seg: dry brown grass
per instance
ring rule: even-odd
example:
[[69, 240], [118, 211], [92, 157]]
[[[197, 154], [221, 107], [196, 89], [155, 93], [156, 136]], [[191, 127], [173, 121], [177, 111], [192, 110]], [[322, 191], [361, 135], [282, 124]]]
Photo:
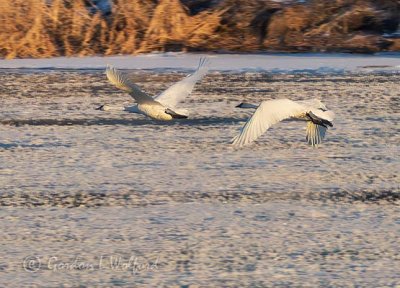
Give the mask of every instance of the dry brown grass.
[[[283, 5], [263, 0], [226, 0], [211, 8], [194, 15], [178, 0], [114, 0], [112, 13], [108, 16], [90, 13], [83, 0], [4, 0], [0, 4], [0, 57], [7, 58], [38, 58], [60, 56], [109, 55], [171, 50], [208, 50], [254, 51], [268, 49], [291, 51], [334, 48], [339, 50], [342, 44], [355, 52], [358, 48], [346, 43], [358, 35], [378, 35], [389, 20], [396, 26], [395, 17], [400, 9], [400, 4], [394, 4], [389, 0], [372, 1], [338, 0], [327, 2], [323, 0], [312, 0], [310, 4], [287, 7]], [[369, 42], [360, 44], [368, 48], [364, 51], [375, 51], [387, 46], [380, 45], [382, 39], [371, 41], [371, 37], [364, 38]], [[328, 39], [338, 39], [333, 42]]]
[[[153, 51], [178, 50], [223, 49], [246, 46], [233, 30], [225, 31], [222, 14], [228, 10], [220, 7], [213, 11], [206, 11], [193, 16], [179, 0], [162, 0], [158, 1], [140, 0], [113, 0], [113, 10], [111, 16], [105, 17], [99, 13], [95, 14], [89, 12], [83, 0], [52, 0], [52, 5], [46, 5], [47, 0], [17, 0], [0, 4], [0, 24], [3, 28], [0, 32], [0, 57], [9, 58], [38, 58], [58, 56], [70, 56], [130, 54]], [[236, 29], [236, 32], [244, 29]]]
[[2, 29], [0, 33], [0, 56], [5, 58], [24, 57], [38, 58], [42, 57], [103, 54], [134, 53], [139, 47], [147, 28], [155, 4], [151, 1], [141, 0], [123, 0], [115, 1], [113, 15], [107, 19], [99, 13], [93, 14], [85, 7], [83, 0], [53, 0], [51, 5], [46, 5], [44, 0], [16, 0], [14, 1], [6, 1], [0, 4], [0, 25]]

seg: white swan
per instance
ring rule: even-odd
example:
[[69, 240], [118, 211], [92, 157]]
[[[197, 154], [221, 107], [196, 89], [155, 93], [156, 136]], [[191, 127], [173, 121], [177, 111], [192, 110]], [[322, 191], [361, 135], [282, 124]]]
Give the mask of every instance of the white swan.
[[317, 99], [302, 101], [294, 101], [287, 99], [264, 100], [259, 106], [253, 104], [243, 103], [240, 104], [236, 107], [243, 108], [257, 108], [253, 115], [249, 119], [243, 127], [238, 135], [232, 140], [232, 144], [238, 146], [242, 146], [250, 143], [254, 141], [269, 129], [273, 125], [285, 119], [291, 118], [292, 119], [307, 121], [306, 138], [308, 144], [315, 146], [321, 143], [325, 135], [328, 126], [333, 127], [332, 122], [334, 118], [334, 114], [333, 111], [329, 111], [323, 103]]
[[137, 103], [137, 105], [123, 107], [121, 106], [103, 105], [97, 108], [97, 110], [107, 111], [112, 110], [119, 110], [143, 114], [151, 118], [158, 120], [170, 120], [188, 117], [186, 111], [176, 109], [177, 104], [189, 95], [190, 95], [197, 81], [201, 80], [205, 76], [208, 71], [208, 66], [209, 62], [207, 58], [200, 59], [198, 67], [195, 72], [182, 80], [176, 83], [160, 94], [153, 98], [144, 92], [125, 75], [113, 67], [107, 67], [106, 72], [108, 80], [118, 88], [127, 92], [132, 96]]

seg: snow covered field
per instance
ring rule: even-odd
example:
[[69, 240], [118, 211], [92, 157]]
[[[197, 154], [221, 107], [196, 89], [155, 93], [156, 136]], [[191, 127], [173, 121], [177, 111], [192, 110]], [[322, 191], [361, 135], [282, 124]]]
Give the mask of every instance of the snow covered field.
[[[136, 285], [180, 287], [187, 285], [222, 286], [344, 286], [350, 283], [361, 286], [395, 286], [400, 284], [398, 265], [399, 211], [400, 75], [396, 69], [400, 65], [398, 56], [321, 56], [223, 55], [211, 56], [213, 70], [196, 88], [194, 94], [181, 105], [191, 111], [189, 120], [162, 123], [124, 112], [106, 112], [94, 110], [100, 103], [129, 104], [130, 97], [107, 82], [103, 69], [107, 63], [127, 69], [133, 80], [151, 94], [155, 94], [186, 75], [197, 63], [201, 55], [168, 54], [124, 57], [0, 61], [1, 88], [0, 139], [0, 218], [1, 242], [0, 286], [78, 286], [130, 286]], [[303, 123], [287, 122], [277, 125], [252, 146], [237, 150], [228, 144], [251, 112], [233, 108], [242, 101], [258, 103], [264, 99], [285, 98], [296, 100], [319, 97], [338, 115], [323, 144], [316, 150], [305, 143], [305, 127]], [[127, 266], [111, 265], [109, 260], [120, 256]], [[144, 267], [128, 263], [131, 256]], [[24, 259], [35, 260], [31, 268]]]

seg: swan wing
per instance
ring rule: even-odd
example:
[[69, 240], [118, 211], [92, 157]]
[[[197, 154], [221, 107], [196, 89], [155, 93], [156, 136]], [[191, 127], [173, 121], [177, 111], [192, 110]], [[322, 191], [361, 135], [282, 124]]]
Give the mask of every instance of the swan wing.
[[309, 145], [314, 146], [316, 146], [321, 143], [323, 139], [325, 136], [327, 128], [324, 126], [316, 124], [311, 121], [307, 121], [306, 135], [306, 139]]
[[329, 110], [327, 111], [323, 111], [319, 109], [314, 109], [310, 111], [307, 114], [311, 121], [307, 121], [306, 134], [306, 139], [309, 145], [316, 146], [321, 143], [325, 136], [328, 126], [333, 126], [332, 122], [335, 116], [334, 112]]
[[263, 101], [259, 106], [254, 113], [246, 123], [241, 130], [240, 134], [232, 140], [232, 144], [238, 146], [242, 146], [250, 143], [254, 141], [269, 129], [273, 125], [285, 119], [293, 117], [299, 116], [307, 112], [304, 106], [288, 99], [277, 99], [273, 100]]
[[326, 106], [321, 100], [317, 99], [313, 98], [315, 99], [311, 99], [296, 101], [296, 102], [305, 106], [311, 109], [317, 109], [328, 110]]
[[118, 88], [125, 91], [129, 93], [129, 94], [137, 103], [154, 102], [153, 98], [144, 92], [135, 84], [124, 74], [119, 71], [115, 68], [110, 66], [108, 66], [106, 70], [106, 74], [109, 81]]
[[174, 84], [167, 89], [156, 97], [155, 96], [155, 100], [161, 103], [166, 106], [171, 107], [176, 107], [177, 104], [185, 98], [190, 95], [196, 83], [204, 77], [207, 73], [209, 69], [209, 60], [206, 58], [200, 58], [199, 65], [195, 72], [182, 80]]
[[312, 109], [311, 112], [315, 115], [321, 119], [331, 122], [334, 120], [335, 116], [334, 112], [330, 110], [324, 111], [323, 111], [319, 109]]

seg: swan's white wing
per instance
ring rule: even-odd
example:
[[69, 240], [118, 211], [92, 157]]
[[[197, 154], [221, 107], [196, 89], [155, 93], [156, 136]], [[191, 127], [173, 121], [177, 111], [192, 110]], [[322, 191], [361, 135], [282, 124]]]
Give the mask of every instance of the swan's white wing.
[[210, 61], [206, 58], [202, 58], [199, 62], [199, 66], [193, 74], [187, 76], [187, 77], [171, 86], [155, 98], [154, 99], [166, 106], [173, 108], [181, 101], [191, 93], [196, 83], [204, 77], [207, 73], [209, 69], [208, 65]]
[[328, 121], [331, 122], [334, 120], [335, 116], [334, 112], [330, 110], [326, 111], [323, 111], [319, 109], [312, 109], [311, 112], [315, 115], [320, 118]]
[[[327, 110], [329, 111], [323, 111], [319, 109], [314, 109], [309, 112], [312, 118], [318, 117], [312, 121], [308, 121], [307, 123], [306, 134], [306, 139], [309, 145], [315, 146], [321, 143], [324, 138], [326, 133], [327, 128], [326, 124], [331, 126], [335, 115], [333, 111]], [[322, 121], [320, 122], [324, 125], [319, 125], [315, 123], [314, 124], [315, 120]]]
[[321, 125], [314, 124], [312, 121], [307, 121], [306, 136], [307, 143], [313, 146], [320, 144], [325, 136], [327, 128]]
[[297, 101], [296, 102], [309, 108], [310, 109], [320, 109], [327, 110], [327, 108], [326, 106], [321, 100], [317, 99], [313, 98], [315, 99], [309, 99], [305, 100]]
[[240, 134], [234, 138], [232, 144], [239, 146], [243, 146], [252, 142], [262, 135], [263, 133], [273, 125], [285, 119], [292, 117], [298, 116], [302, 114], [307, 112], [305, 107], [295, 102], [288, 99], [278, 99], [274, 100], [263, 101], [259, 106], [254, 113], [241, 130]]
[[115, 68], [108, 66], [106, 70], [106, 73], [108, 80], [118, 88], [125, 91], [129, 93], [131, 97], [135, 98], [134, 99], [137, 103], [154, 102], [153, 98], [144, 92], [135, 84], [130, 80], [129, 80], [127, 76], [123, 74]]

